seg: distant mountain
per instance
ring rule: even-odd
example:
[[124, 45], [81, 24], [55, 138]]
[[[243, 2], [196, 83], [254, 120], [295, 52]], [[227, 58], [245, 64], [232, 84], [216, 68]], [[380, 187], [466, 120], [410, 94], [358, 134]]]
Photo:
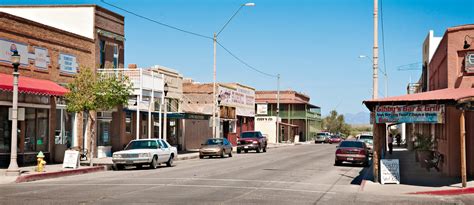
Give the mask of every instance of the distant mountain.
[[369, 124], [370, 122], [370, 113], [366, 112], [361, 112], [354, 114], [352, 113], [348, 113], [344, 114], [344, 116], [346, 123], [351, 124]]

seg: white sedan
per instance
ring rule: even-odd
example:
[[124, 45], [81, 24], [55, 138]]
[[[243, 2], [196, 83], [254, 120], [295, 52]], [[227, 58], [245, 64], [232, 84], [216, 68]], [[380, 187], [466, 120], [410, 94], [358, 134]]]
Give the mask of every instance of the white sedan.
[[133, 140], [126, 146], [124, 150], [113, 153], [112, 161], [117, 169], [123, 169], [127, 165], [133, 165], [138, 167], [138, 168], [144, 165], [148, 165], [153, 169], [157, 168], [159, 164], [164, 163], [169, 167], [171, 167], [174, 159], [177, 157], [177, 149], [164, 140], [160, 139], [140, 139], [138, 140]]

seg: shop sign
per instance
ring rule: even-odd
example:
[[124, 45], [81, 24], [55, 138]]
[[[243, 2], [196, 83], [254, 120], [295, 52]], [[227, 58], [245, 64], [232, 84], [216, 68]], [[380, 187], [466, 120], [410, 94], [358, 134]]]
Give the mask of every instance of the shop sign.
[[218, 89], [218, 96], [220, 96], [221, 101], [220, 105], [236, 107], [236, 114], [240, 116], [255, 116], [255, 91], [250, 89], [240, 88], [235, 89], [219, 86]]
[[429, 104], [427, 105], [390, 105], [376, 106], [375, 115], [375, 122], [378, 123], [444, 123], [445, 106], [436, 104]]
[[78, 65], [75, 56], [66, 54], [60, 54], [59, 57], [59, 61], [60, 71], [64, 73], [71, 74], [76, 74]]
[[40, 69], [47, 69], [48, 67], [49, 62], [50, 64], [50, 59], [48, 54], [48, 50], [44, 48], [39, 47], [35, 47], [34, 55], [35, 61], [35, 66]]
[[268, 104], [257, 104], [257, 113], [255, 114], [262, 115], [267, 115], [268, 113]]
[[382, 159], [381, 161], [380, 159], [381, 184], [392, 183], [396, 184], [400, 184], [400, 179], [399, 160], [397, 159]]
[[64, 155], [63, 164], [63, 168], [71, 168], [75, 169], [78, 167], [79, 163], [78, 164], [79, 155], [79, 151], [70, 150], [66, 150]]
[[276, 117], [256, 117], [255, 120], [261, 122], [272, 122], [276, 120]]
[[474, 73], [474, 52], [469, 52], [466, 54], [465, 61], [465, 71], [468, 73]]
[[20, 56], [20, 64], [23, 65], [28, 65], [28, 56], [29, 58], [28, 51], [28, 46], [25, 44], [23, 44], [3, 39], [0, 39], [0, 62], [4, 62], [11, 63], [11, 54], [12, 56], [14, 50], [16, 50]]

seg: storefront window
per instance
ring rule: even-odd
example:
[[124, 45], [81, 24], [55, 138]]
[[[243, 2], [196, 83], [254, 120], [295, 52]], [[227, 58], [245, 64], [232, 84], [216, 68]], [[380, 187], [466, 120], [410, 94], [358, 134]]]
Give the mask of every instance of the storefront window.
[[25, 125], [26, 127], [24, 145], [24, 152], [34, 152], [41, 151], [46, 152], [48, 151], [49, 131], [49, 114], [48, 109], [44, 109], [26, 108], [25, 111]]
[[110, 134], [110, 121], [108, 120], [99, 120], [98, 125], [98, 134], [99, 132], [98, 141], [98, 146], [109, 146], [111, 145]]
[[73, 131], [72, 129], [74, 120], [73, 119], [73, 115], [72, 113], [68, 113], [65, 109], [57, 109], [56, 112], [56, 119], [55, 140], [55, 144], [65, 144], [71, 146], [72, 144], [72, 135]]
[[132, 129], [132, 121], [131, 123], [132, 113], [130, 112], [126, 112], [125, 121], [125, 126], [126, 130], [125, 128], [126, 133], [131, 133]]
[[11, 121], [8, 120], [8, 107], [0, 107], [0, 153], [8, 153], [10, 152], [11, 134]]

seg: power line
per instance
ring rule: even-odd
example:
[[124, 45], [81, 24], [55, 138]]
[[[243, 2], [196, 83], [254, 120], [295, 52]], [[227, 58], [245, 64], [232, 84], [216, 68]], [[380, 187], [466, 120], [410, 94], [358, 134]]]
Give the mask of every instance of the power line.
[[192, 35], [212, 40], [214, 38], [200, 34], [182, 29], [168, 24], [163, 23], [158, 21], [144, 16], [131, 11], [125, 9], [110, 3], [106, 2], [104, 1], [106, 0], [101, 0], [101, 2], [115, 8], [120, 10], [138, 17], [149, 21], [175, 30]]
[[[213, 38], [211, 37], [200, 34], [182, 29], [168, 24], [163, 23], [158, 21], [141, 15], [136, 13], [107, 2], [105, 0], [101, 0], [101, 2], [115, 8], [130, 14], [149, 21], [172, 29], [192, 35], [207, 39], [213, 40]], [[264, 72], [252, 66], [237, 56], [232, 52], [221, 44], [220, 42], [216, 41], [219, 46], [221, 47], [229, 54], [238, 61], [247, 67], [261, 74], [271, 77], [277, 78], [278, 76]], [[231, 19], [235, 16], [236, 12], [231, 18]], [[227, 22], [224, 27], [229, 23]], [[242, 8], [240, 6], [239, 10]], [[220, 33], [222, 30], [218, 32]]]
[[266, 76], [271, 77], [277, 78], [279, 76], [271, 74], [270, 74], [260, 70], [252, 66], [240, 58], [238, 57], [228, 49], [222, 45], [218, 40], [217, 43], [217, 44], [224, 49], [224, 50], [238, 61], [247, 67], [261, 74]]

